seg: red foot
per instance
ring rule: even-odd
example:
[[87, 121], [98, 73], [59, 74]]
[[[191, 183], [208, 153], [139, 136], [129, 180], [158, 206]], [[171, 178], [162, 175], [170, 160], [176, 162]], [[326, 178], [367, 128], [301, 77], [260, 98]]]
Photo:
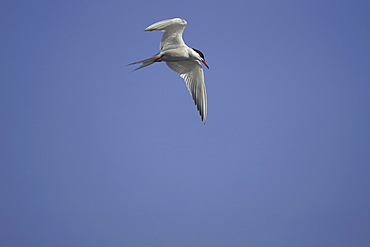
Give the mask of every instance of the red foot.
[[161, 62], [161, 57], [162, 59], [163, 55], [153, 60], [156, 62]]

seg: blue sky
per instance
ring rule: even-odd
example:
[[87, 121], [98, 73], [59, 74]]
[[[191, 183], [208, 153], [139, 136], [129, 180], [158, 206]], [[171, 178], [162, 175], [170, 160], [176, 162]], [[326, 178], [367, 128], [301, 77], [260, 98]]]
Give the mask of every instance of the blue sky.
[[[0, 246], [7, 246], [214, 246], [370, 246], [370, 166], [370, 32], [370, 1], [188, 1], [180, 3], [173, 1], [1, 1], [0, 6], [0, 127], [0, 193]], [[151, 23], [178, 16], [188, 21], [183, 37], [187, 44], [202, 51], [210, 67], [205, 73], [208, 97], [207, 125], [203, 124], [182, 79], [162, 62], [132, 73], [133, 67], [124, 67], [129, 63], [150, 57], [158, 52], [161, 32], [142, 32]]]

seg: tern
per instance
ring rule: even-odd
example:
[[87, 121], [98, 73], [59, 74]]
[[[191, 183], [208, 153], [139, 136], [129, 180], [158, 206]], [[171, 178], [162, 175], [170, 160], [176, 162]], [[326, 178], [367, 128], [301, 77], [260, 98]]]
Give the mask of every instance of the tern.
[[184, 80], [189, 91], [200, 114], [202, 121], [206, 124], [207, 110], [207, 101], [206, 88], [204, 80], [204, 75], [201, 62], [209, 69], [209, 67], [202, 52], [196, 49], [191, 48], [186, 45], [183, 40], [182, 35], [187, 23], [184, 19], [178, 18], [174, 18], [157, 22], [147, 27], [144, 31], [164, 31], [160, 44], [160, 52], [153, 57], [129, 64], [132, 65], [142, 63], [142, 65], [134, 70], [135, 71], [150, 65], [156, 62], [166, 62], [167, 66], [181, 76]]

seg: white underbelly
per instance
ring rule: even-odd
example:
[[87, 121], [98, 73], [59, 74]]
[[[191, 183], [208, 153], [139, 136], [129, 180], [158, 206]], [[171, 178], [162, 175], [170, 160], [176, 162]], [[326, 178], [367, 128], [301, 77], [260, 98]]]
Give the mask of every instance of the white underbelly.
[[163, 51], [163, 56], [161, 60], [164, 61], [172, 61], [187, 60], [191, 60], [190, 56], [189, 55], [189, 51], [188, 53], [187, 49], [181, 48], [177, 48], [175, 49], [170, 49]]

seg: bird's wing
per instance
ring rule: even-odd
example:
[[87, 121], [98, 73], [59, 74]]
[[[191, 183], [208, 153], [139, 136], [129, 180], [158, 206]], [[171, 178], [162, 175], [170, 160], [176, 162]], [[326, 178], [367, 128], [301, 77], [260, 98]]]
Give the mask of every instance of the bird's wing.
[[187, 23], [184, 19], [178, 18], [173, 18], [175, 19], [171, 19], [160, 21], [151, 25], [144, 30], [145, 31], [164, 31], [160, 45], [160, 50], [165, 50], [179, 47], [185, 45], [185, 44], [182, 38], [182, 34], [187, 24]]
[[204, 124], [206, 123], [207, 109], [207, 100], [206, 89], [204, 81], [204, 77], [203, 70], [201, 64], [197, 61], [174, 61], [172, 62], [166, 62], [167, 66], [179, 74], [185, 81], [188, 89], [196, 105]]

